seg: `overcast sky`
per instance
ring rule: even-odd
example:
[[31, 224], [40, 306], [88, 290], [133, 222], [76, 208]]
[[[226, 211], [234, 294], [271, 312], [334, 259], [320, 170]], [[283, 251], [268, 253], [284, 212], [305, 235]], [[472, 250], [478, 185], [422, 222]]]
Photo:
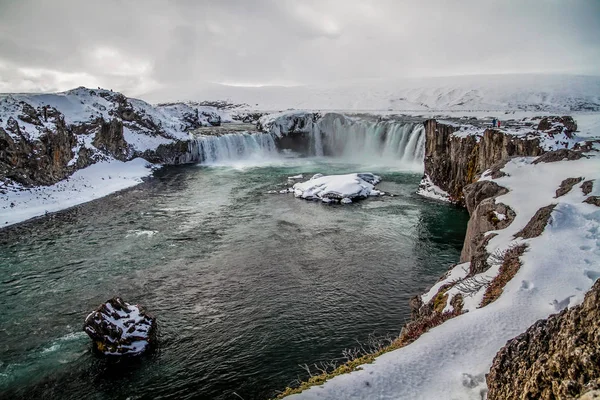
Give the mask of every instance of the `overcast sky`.
[[336, 81], [492, 73], [538, 72], [600, 75], [600, 0], [469, 0], [465, 1], [343, 0], [259, 0], [171, 1], [140, 0], [64, 1], [0, 0], [0, 92], [65, 90], [76, 86], [107, 87], [134, 96], [164, 88], [201, 86], [209, 82], [243, 85], [281, 85], [320, 84]]

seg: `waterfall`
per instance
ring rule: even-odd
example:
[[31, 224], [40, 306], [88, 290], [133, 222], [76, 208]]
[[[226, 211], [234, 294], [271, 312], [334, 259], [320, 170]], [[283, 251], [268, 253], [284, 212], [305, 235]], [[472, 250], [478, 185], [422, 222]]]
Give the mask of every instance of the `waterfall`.
[[228, 164], [248, 160], [256, 161], [275, 158], [279, 155], [278, 147], [293, 148], [293, 143], [285, 142], [284, 135], [294, 139], [297, 146], [299, 139], [302, 150], [294, 150], [306, 156], [325, 156], [337, 158], [350, 163], [368, 164], [422, 170], [425, 144], [425, 129], [421, 122], [410, 122], [392, 119], [382, 120], [374, 117], [358, 118], [350, 118], [340, 114], [328, 113], [318, 119], [310, 113], [279, 116], [274, 125], [277, 129], [270, 129], [270, 133], [254, 133], [242, 132], [230, 133], [218, 136], [198, 136], [189, 143], [189, 156], [196, 162], [204, 164]]
[[207, 164], [226, 163], [252, 159], [260, 159], [276, 157], [278, 153], [272, 134], [253, 134], [242, 132], [240, 133], [231, 133], [219, 136], [201, 136], [190, 142], [189, 151], [196, 159], [198, 163]]
[[326, 155], [354, 161], [372, 163], [380, 163], [418, 169], [422, 169], [425, 146], [425, 130], [422, 123], [391, 120], [382, 120], [378, 121], [366, 119], [354, 120], [339, 114], [330, 113], [321, 118], [318, 122], [314, 123], [310, 132], [311, 154], [317, 156]]

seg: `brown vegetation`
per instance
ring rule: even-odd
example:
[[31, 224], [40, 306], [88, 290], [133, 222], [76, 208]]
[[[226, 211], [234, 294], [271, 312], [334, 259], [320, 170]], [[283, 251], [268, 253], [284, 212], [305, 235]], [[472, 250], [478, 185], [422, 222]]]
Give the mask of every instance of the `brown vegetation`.
[[500, 267], [498, 275], [492, 280], [485, 293], [481, 305], [483, 307], [493, 302], [499, 298], [502, 293], [505, 286], [517, 273], [521, 266], [521, 262], [519, 258], [524, 252], [527, 246], [524, 243], [510, 248], [505, 252], [502, 265]]

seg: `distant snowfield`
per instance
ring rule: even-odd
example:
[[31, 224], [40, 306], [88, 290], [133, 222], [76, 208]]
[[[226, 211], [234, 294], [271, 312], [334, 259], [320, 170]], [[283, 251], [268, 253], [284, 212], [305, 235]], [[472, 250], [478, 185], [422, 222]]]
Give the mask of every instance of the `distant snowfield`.
[[151, 164], [141, 158], [137, 158], [128, 162], [123, 162], [116, 160], [104, 162], [99, 162], [88, 167], [77, 171], [70, 177], [51, 186], [41, 186], [29, 189], [13, 188], [0, 186], [0, 189], [8, 190], [6, 194], [0, 193], [0, 228], [49, 213], [58, 211], [103, 197], [107, 195], [136, 185], [144, 181], [141, 179], [152, 174]]
[[588, 76], [526, 74], [509, 74], [505, 75], [484, 75], [363, 81], [313, 86], [279, 87], [275, 86], [249, 87], [229, 86], [213, 84], [198, 90], [191, 88], [171, 88], [140, 95], [147, 101], [217, 99], [228, 100], [233, 103], [246, 103], [250, 109], [277, 111], [290, 108], [317, 110], [408, 111], [421, 112], [454, 111], [516, 111], [521, 110], [543, 112], [600, 111], [600, 76]]

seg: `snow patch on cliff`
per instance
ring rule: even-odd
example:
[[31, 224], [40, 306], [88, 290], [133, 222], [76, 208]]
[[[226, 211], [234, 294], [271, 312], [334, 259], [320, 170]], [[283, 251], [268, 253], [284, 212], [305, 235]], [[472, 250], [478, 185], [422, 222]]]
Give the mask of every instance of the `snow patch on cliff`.
[[426, 173], [420, 182], [419, 187], [416, 193], [421, 196], [441, 201], [448, 202], [451, 200], [449, 194], [438, 186], [434, 184], [430, 177]]

